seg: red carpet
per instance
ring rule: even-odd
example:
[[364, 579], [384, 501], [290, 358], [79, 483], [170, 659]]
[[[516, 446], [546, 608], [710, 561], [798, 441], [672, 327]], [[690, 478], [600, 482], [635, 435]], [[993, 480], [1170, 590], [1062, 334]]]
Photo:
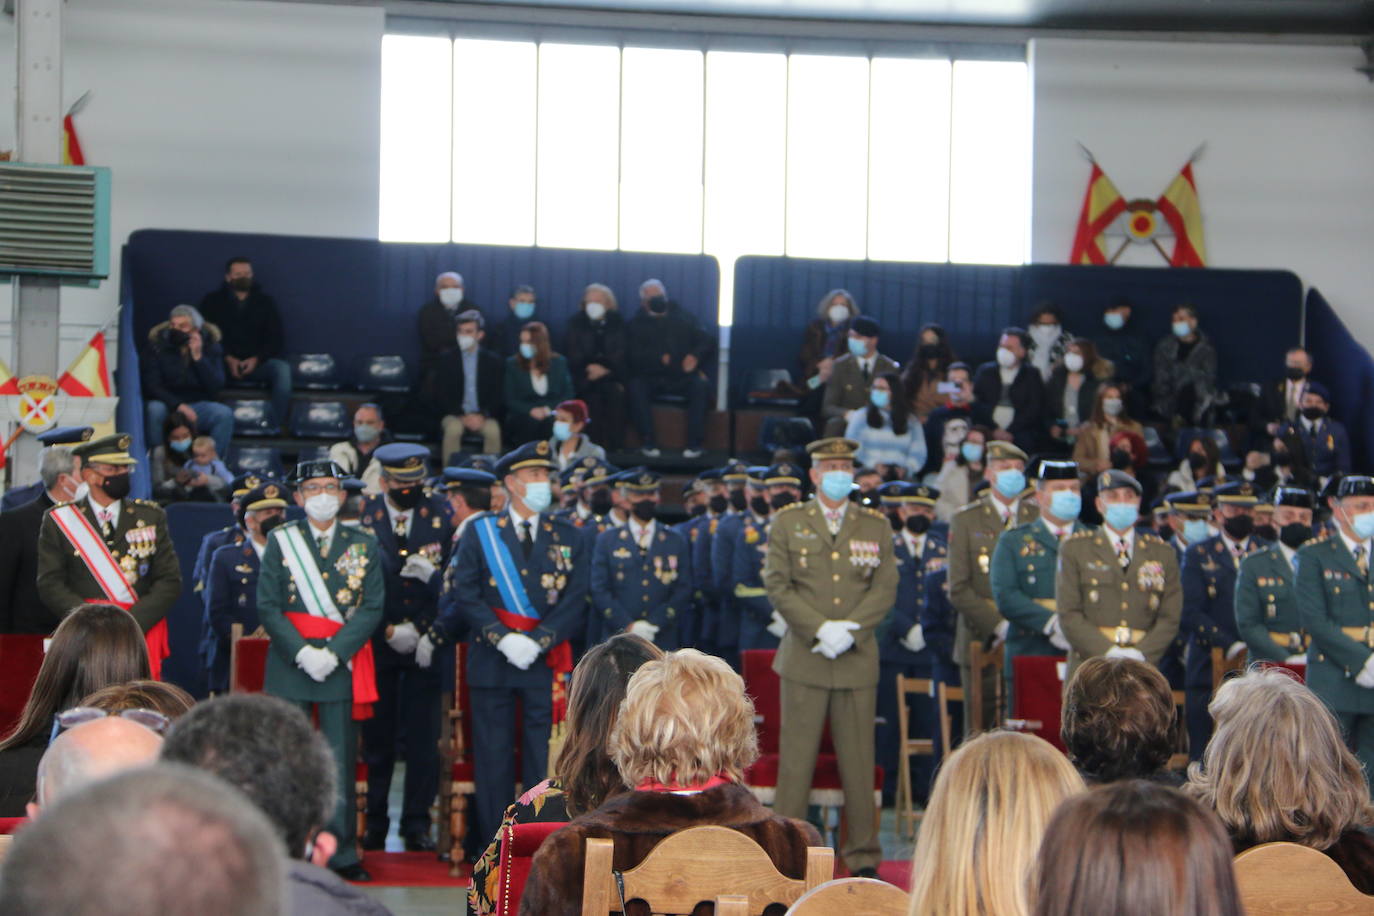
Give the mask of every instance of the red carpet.
[[449, 876], [449, 863], [438, 860], [433, 852], [367, 852], [363, 864], [372, 877], [371, 886], [434, 887], [468, 887], [470, 882], [470, 866], [463, 864], [459, 878]]

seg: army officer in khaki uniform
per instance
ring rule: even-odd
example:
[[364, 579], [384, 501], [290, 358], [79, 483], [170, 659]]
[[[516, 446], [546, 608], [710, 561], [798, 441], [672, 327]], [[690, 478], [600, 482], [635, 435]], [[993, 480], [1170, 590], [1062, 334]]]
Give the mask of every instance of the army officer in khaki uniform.
[[829, 716], [844, 795], [848, 834], [841, 852], [852, 873], [872, 877], [882, 856], [873, 801], [875, 712], [880, 659], [875, 632], [894, 605], [898, 580], [890, 524], [884, 515], [850, 502], [856, 441], [829, 437], [809, 444], [816, 499], [779, 510], [772, 522], [762, 580], [772, 607], [788, 624], [773, 666], [781, 679], [780, 763], [774, 811], [784, 816], [804, 819], [822, 732]]
[[1061, 547], [1056, 589], [1061, 628], [1071, 647], [1068, 658], [1070, 676], [1083, 659], [1094, 656], [1127, 657], [1157, 665], [1179, 630], [1182, 606], [1181, 580], [1176, 550], [1154, 534], [1136, 529], [1142, 490], [1137, 480], [1123, 471], [1111, 470], [1099, 473], [1097, 506], [1105, 521], [1101, 528], [1072, 535]]

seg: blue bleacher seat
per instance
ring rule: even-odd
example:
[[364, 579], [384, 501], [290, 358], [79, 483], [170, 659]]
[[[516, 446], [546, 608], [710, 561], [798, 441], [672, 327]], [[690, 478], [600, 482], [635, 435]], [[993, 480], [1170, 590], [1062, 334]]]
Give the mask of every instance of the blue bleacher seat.
[[313, 353], [297, 355], [291, 359], [293, 386], [297, 388], [317, 390], [334, 390], [341, 387], [341, 379], [336, 360], [330, 353]]
[[253, 472], [265, 477], [280, 479], [283, 475], [283, 467], [279, 451], [271, 446], [247, 445], [236, 445], [230, 447], [227, 465], [237, 474]]
[[409, 369], [404, 358], [399, 355], [375, 355], [364, 358], [357, 380], [357, 387], [362, 390], [368, 390], [388, 392], [409, 392], [411, 384]]
[[1143, 436], [1147, 449], [1149, 466], [1159, 468], [1172, 466], [1173, 462], [1157, 428], [1146, 424], [1143, 428]]
[[330, 456], [330, 445], [320, 445], [318, 446], [305, 446], [299, 449], [296, 458], [297, 463], [304, 462], [329, 460]]
[[278, 425], [269, 401], [264, 399], [245, 399], [233, 402], [234, 418], [234, 431], [236, 436], [270, 436], [276, 433]]
[[333, 440], [344, 439], [347, 435], [350, 422], [350, 412], [342, 401], [299, 401], [293, 406], [291, 429], [293, 435], [304, 438], [327, 438]]

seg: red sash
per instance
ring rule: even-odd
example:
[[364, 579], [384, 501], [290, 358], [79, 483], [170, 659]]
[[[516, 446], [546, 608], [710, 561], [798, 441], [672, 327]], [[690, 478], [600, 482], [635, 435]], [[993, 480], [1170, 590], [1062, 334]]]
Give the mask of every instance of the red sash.
[[[567, 707], [566, 678], [573, 670], [573, 662], [571, 644], [565, 641], [555, 646], [546, 653], [545, 658], [546, 665], [554, 672], [552, 723], [556, 725], [565, 720]], [[511, 629], [521, 632], [529, 632], [536, 628], [540, 622], [538, 618], [526, 617], [511, 613], [502, 608], [494, 607], [493, 610], [504, 625]]]
[[[373, 717], [372, 704], [380, 699], [376, 688], [375, 663], [372, 645], [369, 641], [364, 643], [351, 660], [352, 669], [353, 719], [361, 721]], [[284, 616], [305, 639], [330, 638], [342, 628], [342, 623], [304, 613], [287, 612]], [[341, 659], [341, 663], [348, 664], [347, 660]]]
[[[154, 624], [145, 634], [145, 640], [149, 657], [150, 671], [152, 679], [159, 680], [163, 661], [171, 655], [167, 624], [165, 618]], [[120, 607], [128, 613], [133, 605], [112, 601], [107, 598], [92, 598], [86, 599], [86, 603], [97, 604], [108, 604]]]

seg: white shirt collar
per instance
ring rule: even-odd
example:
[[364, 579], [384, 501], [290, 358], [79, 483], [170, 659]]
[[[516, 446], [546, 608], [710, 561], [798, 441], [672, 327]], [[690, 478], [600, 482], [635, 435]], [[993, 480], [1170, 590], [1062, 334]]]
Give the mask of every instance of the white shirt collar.
[[393, 528], [399, 519], [404, 519], [408, 522], [414, 511], [413, 509], [403, 510], [396, 508], [389, 499], [384, 496], [383, 501]]
[[248, 541], [255, 553], [259, 561], [261, 561], [266, 549], [266, 543], [259, 545], [256, 540], [249, 536]]
[[1125, 542], [1128, 552], [1133, 552], [1135, 532], [1135, 527], [1131, 528], [1123, 535], [1118, 534], [1115, 530], [1103, 527], [1107, 532], [1114, 553], [1119, 542]]
[[1051, 535], [1057, 538], [1062, 536], [1059, 532], [1066, 534], [1072, 532], [1074, 523], [1070, 521], [1061, 528], [1057, 529], [1047, 518], [1042, 515], [1039, 519]]
[[1336, 526], [1341, 539], [1350, 553], [1354, 558], [1356, 546], [1362, 546], [1364, 549], [1364, 556], [1368, 562], [1370, 559], [1370, 541], [1365, 541], [1361, 542], [1350, 539], [1343, 528], [1338, 525]]
[[1296, 555], [1296, 551], [1279, 541], [1278, 545], [1285, 560], [1291, 565], [1293, 560]]
[[656, 520], [651, 520], [647, 523], [642, 524], [636, 519], [632, 517], [628, 523], [631, 535], [637, 542], [643, 540], [646, 536], [651, 540], [655, 531]]
[[926, 534], [916, 535], [903, 529], [902, 535], [904, 539], [908, 550], [911, 554], [913, 558], [918, 560], [922, 557], [924, 550]]
[[508, 507], [507, 511], [518, 537], [522, 537], [523, 532], [520, 526], [524, 520], [531, 522], [529, 529], [532, 543], [538, 540], [539, 522], [539, 514], [530, 515], [528, 519], [522, 519], [515, 509], [512, 502]]
[[120, 516], [122, 500], [115, 500], [102, 509], [91, 496], [87, 495], [87, 499], [98, 520], [103, 512], [108, 515], [111, 527], [114, 528], [118, 526]]
[[1238, 548], [1244, 553], [1248, 552], [1250, 542], [1248, 537], [1245, 542], [1240, 542], [1233, 539], [1223, 531], [1221, 535], [1222, 539], [1228, 550], [1234, 555]]
[[592, 513], [589, 507], [580, 501], [575, 504], [575, 513], [577, 517], [584, 520], [591, 517]]
[[322, 530], [317, 528], [307, 520], [306, 524], [312, 537], [317, 544], [323, 539], [327, 538], [332, 539], [336, 533], [339, 526], [336, 520], [332, 520], [329, 526]]
[[843, 520], [846, 511], [849, 504], [849, 500], [843, 500], [837, 508], [833, 509], [818, 501], [821, 509], [826, 516], [832, 512], [837, 513], [839, 518]]

